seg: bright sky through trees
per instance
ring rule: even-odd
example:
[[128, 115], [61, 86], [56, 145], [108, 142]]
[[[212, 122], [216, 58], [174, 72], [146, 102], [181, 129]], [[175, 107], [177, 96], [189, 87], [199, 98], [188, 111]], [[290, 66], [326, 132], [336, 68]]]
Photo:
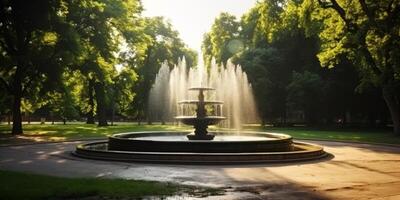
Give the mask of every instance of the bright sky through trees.
[[190, 48], [200, 51], [201, 43], [205, 32], [209, 31], [214, 19], [222, 12], [228, 12], [239, 18], [244, 13], [254, 6], [257, 0], [142, 0], [143, 5], [145, 10], [144, 13], [145, 16], [163, 16], [170, 20], [175, 29], [179, 31], [181, 37]]

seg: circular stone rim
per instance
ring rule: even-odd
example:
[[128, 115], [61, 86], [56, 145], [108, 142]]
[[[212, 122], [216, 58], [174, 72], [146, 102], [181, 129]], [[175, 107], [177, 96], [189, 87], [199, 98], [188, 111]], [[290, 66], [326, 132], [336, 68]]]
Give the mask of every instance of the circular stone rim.
[[[148, 139], [145, 137], [160, 136], [180, 136], [184, 137], [192, 132], [176, 131], [175, 132], [169, 131], [135, 132], [117, 134], [109, 137], [108, 144], [109, 150], [119, 151], [150, 152], [180, 152], [203, 153], [232, 153], [255, 152], [271, 152], [292, 151], [292, 137], [285, 134], [278, 134], [247, 131], [241, 131], [240, 135], [247, 136], [255, 136], [260, 138], [257, 140], [231, 140], [227, 141], [209, 140], [154, 140]], [[210, 135], [221, 136], [227, 135], [232, 136], [239, 135], [234, 132], [220, 131], [216, 132], [209, 132]]]
[[[329, 155], [329, 154], [325, 152], [321, 146], [309, 143], [293, 141], [293, 147], [301, 150], [282, 152], [257, 152], [235, 153], [204, 153], [182, 152], [151, 152], [129, 151], [104, 150], [92, 149], [89, 147], [96, 145], [107, 145], [107, 141], [101, 141], [99, 142], [92, 142], [78, 145], [75, 151], [72, 152], [73, 155], [83, 158], [99, 160], [117, 161], [126, 162], [154, 163], [171, 164], [222, 164], [226, 165], [233, 164], [247, 164], [270, 163], [281, 163], [307, 161], [321, 159]], [[167, 133], [172, 131], [152, 131], [150, 132], [136, 132], [139, 133], [149, 133], [162, 132]], [[272, 133], [258, 132], [257, 133], [270, 134]], [[224, 142], [222, 141], [212, 141], [215, 142]], [[278, 134], [282, 136], [286, 134]]]
[[[173, 141], [179, 143], [202, 143], [206, 142], [219, 143], [242, 143], [258, 141], [269, 142], [273, 143], [279, 141], [290, 141], [293, 139], [290, 135], [278, 133], [261, 132], [251, 131], [241, 131], [239, 135], [247, 136], [251, 135], [252, 136], [256, 135], [261, 137], [270, 138], [277, 138], [274, 140], [247, 140], [227, 141], [223, 141], [211, 140], [213, 141], [205, 140], [191, 140]], [[148, 141], [166, 142], [167, 143], [172, 141], [164, 140], [140, 140], [141, 136], [146, 135], [151, 135], [153, 136], [169, 134], [180, 135], [184, 136], [192, 132], [186, 131], [141, 131], [139, 132], [134, 132], [118, 133], [108, 137], [110, 138], [122, 140]], [[233, 131], [210, 131], [209, 134], [220, 135], [235, 135]], [[127, 137], [129, 136], [138, 136], [136, 137]]]

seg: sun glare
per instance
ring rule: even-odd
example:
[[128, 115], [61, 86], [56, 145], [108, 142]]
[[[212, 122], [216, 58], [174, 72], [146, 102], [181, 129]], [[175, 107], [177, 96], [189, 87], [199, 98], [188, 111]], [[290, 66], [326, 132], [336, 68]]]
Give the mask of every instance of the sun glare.
[[146, 16], [163, 16], [170, 21], [176, 30], [179, 31], [181, 37], [187, 45], [197, 51], [200, 51], [203, 34], [209, 30], [215, 18], [222, 12], [228, 12], [234, 15], [238, 18], [256, 4], [256, 0], [189, 0], [143, 0], [142, 2], [145, 10], [143, 14]]

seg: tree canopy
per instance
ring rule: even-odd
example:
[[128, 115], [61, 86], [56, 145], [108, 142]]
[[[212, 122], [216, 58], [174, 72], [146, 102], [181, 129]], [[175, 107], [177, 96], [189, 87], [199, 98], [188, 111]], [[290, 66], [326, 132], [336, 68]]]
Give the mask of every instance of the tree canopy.
[[192, 64], [196, 61], [196, 53], [184, 44], [177, 33], [167, 21], [160, 17], [148, 18], [141, 16], [142, 6], [139, 0], [119, 0], [115, 1], [103, 0], [89, 0], [13, 1], [0, 1], [0, 78], [2, 91], [0, 98], [2, 105], [0, 113], [13, 115], [13, 134], [22, 134], [22, 116], [26, 117], [30, 114], [43, 117], [58, 117], [64, 121], [78, 119], [85, 116], [88, 123], [93, 123], [96, 117], [100, 126], [108, 125], [110, 113], [123, 117], [137, 117], [145, 103], [139, 103], [140, 107], [136, 106], [137, 102], [146, 102], [148, 90], [151, 86], [154, 76], [163, 61], [167, 60], [172, 63], [177, 62], [179, 58], [184, 57]]
[[[309, 125], [358, 122], [374, 126], [385, 124], [389, 112], [393, 123], [395, 133], [399, 133], [399, 67], [398, 63], [399, 31], [399, 1], [393, 1], [334, 1], [330, 0], [326, 1], [309, 0], [297, 1], [266, 1], [259, 2], [238, 20], [223, 13], [216, 19], [210, 31], [205, 34], [203, 42], [203, 56], [207, 61], [215, 57], [217, 62], [224, 63], [228, 59], [232, 59], [235, 63], [240, 64], [247, 73], [254, 89], [263, 122], [286, 125], [302, 121]], [[243, 44], [243, 48], [236, 52], [229, 51], [226, 45], [235, 41], [239, 41]], [[235, 24], [234, 28], [225, 24]], [[361, 99], [363, 103], [355, 103]], [[378, 97], [383, 94], [383, 98]], [[213, 41], [217, 39], [218, 43]]]
[[149, 92], [162, 62], [167, 62], [169, 66], [174, 66], [184, 57], [188, 66], [195, 66], [198, 58], [202, 57], [207, 68], [214, 60], [218, 63], [226, 64], [228, 60], [241, 65], [252, 85], [263, 124], [282, 125], [304, 124], [310, 126], [364, 126], [373, 127], [393, 125], [393, 131], [400, 135], [400, 0], [371, 1], [367, 0], [295, 0], [259, 1], [240, 18], [225, 12], [216, 17], [210, 31], [204, 34], [201, 56], [186, 46], [170, 22], [162, 17], [143, 17], [141, 0], [53, 0], [43, 1], [1, 0], [0, 8], [0, 116], [12, 117], [13, 125], [12, 134], [23, 134], [22, 122], [44, 118], [63, 121], [79, 120], [105, 127], [115, 120], [136, 120], [140, 122], [147, 119]]

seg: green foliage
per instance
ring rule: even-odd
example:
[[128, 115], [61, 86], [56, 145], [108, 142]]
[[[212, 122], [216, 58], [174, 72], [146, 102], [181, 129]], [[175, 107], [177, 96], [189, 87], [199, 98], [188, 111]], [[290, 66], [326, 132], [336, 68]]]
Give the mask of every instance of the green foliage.
[[79, 70], [85, 80], [84, 84], [88, 85], [82, 91], [81, 97], [86, 97], [81, 104], [85, 109], [88, 118], [92, 118], [96, 112], [99, 120], [99, 125], [107, 124], [106, 116], [107, 112], [106, 108], [110, 103], [108, 96], [113, 94], [107, 94], [106, 88], [113, 86], [113, 77], [117, 75], [115, 67], [121, 61], [118, 57], [121, 47], [128, 41], [136, 41], [132, 38], [139, 34], [134, 25], [139, 16], [141, 10], [141, 6], [139, 1], [132, 0], [128, 1], [116, 1], [110, 2], [105, 0], [77, 1], [72, 0], [67, 2], [70, 10], [66, 15], [68, 19], [73, 25], [79, 36], [79, 39], [83, 45], [78, 58], [73, 69]]
[[302, 5], [304, 13], [302, 13], [306, 28], [315, 21], [321, 26], [316, 30], [314, 25], [309, 29], [316, 32], [321, 40], [321, 48], [318, 57], [321, 62], [322, 66], [332, 67], [338, 64], [343, 57], [346, 57], [354, 63], [359, 70], [362, 77], [360, 87], [364, 86], [366, 82], [372, 83], [382, 89], [382, 93], [390, 112], [393, 123], [395, 133], [400, 134], [400, 65], [399, 61], [400, 53], [399, 49], [400, 43], [399, 28], [400, 30], [400, 2], [388, 0], [380, 1], [368, 1], [362, 0], [358, 1], [342, 0], [319, 1], [309, 0], [305, 0]]
[[[213, 58], [218, 63], [226, 63], [229, 58], [236, 64], [241, 64], [253, 86], [262, 118], [273, 123], [287, 123], [287, 119], [294, 112], [303, 112], [307, 122], [317, 121], [327, 123], [340, 119], [346, 120], [348, 113], [359, 117], [364, 121], [386, 123], [387, 112], [378, 95], [382, 93], [396, 130], [400, 132], [400, 92], [400, 57], [399, 42], [400, 4], [399, 0], [367, 1], [333, 0], [321, 1], [317, 0], [275, 1], [264, 0], [259, 2], [239, 19], [228, 13], [222, 13], [215, 20], [210, 31], [204, 35], [202, 48], [205, 64], [209, 66]], [[70, 120], [86, 116], [89, 123], [96, 115], [103, 125], [112, 117], [146, 119], [148, 94], [162, 62], [166, 60], [171, 67], [184, 57], [189, 66], [196, 66], [197, 55], [182, 42], [178, 33], [167, 20], [161, 17], [141, 17], [142, 7], [140, 0], [61, 0], [39, 1], [5, 0], [0, 3], [0, 105], [0, 114], [13, 113], [14, 134], [22, 133], [21, 115], [55, 115], [59, 118]], [[320, 109], [326, 111], [316, 117]], [[364, 94], [354, 94], [355, 90]]]
[[285, 85], [287, 80], [283, 79], [280, 66], [282, 65], [283, 59], [276, 48], [260, 48], [248, 50], [243, 53], [239, 59], [238, 57], [235, 61], [241, 64], [244, 70], [248, 73], [249, 78], [255, 92], [261, 116], [265, 120], [273, 120], [282, 116], [282, 113], [285, 112]]
[[27, 2], [18, 0], [12, 1], [1, 1], [0, 8], [0, 58], [1, 62], [0, 75], [1, 82], [13, 98], [13, 134], [22, 134], [21, 117], [21, 104], [22, 98], [28, 96], [27, 93], [35, 91], [39, 88], [46, 87], [50, 88], [60, 81], [62, 73], [66, 65], [71, 63], [71, 54], [77, 51], [78, 44], [74, 37], [67, 34], [71, 32], [71, 25], [67, 23], [65, 17], [61, 14], [64, 8], [62, 0], [40, 1], [35, 0]]
[[167, 61], [170, 66], [176, 65], [180, 59], [184, 56], [189, 66], [195, 66], [197, 57], [196, 53], [192, 50], [187, 48], [178, 36], [178, 32], [173, 29], [171, 24], [162, 17], [154, 17], [152, 18], [145, 18], [143, 30], [145, 35], [145, 40], [141, 42], [139, 51], [142, 52], [141, 56], [135, 60], [131, 60], [129, 63], [135, 61], [136, 71], [138, 75], [138, 81], [134, 88], [137, 93], [136, 98], [132, 105], [132, 107], [135, 112], [135, 116], [139, 121], [146, 117], [147, 109], [148, 97], [151, 87], [154, 82], [156, 74], [161, 66], [162, 62]]
[[[9, 113], [13, 104], [14, 122], [16, 129], [15, 133], [22, 133], [21, 118], [21, 111], [27, 115], [32, 114], [47, 117], [52, 116], [66, 120], [72, 120], [84, 115], [91, 121], [96, 115], [100, 120], [102, 124], [107, 124], [107, 117], [111, 112], [123, 117], [131, 117], [138, 112], [143, 112], [146, 101], [146, 94], [150, 88], [159, 65], [165, 60], [173, 64], [177, 63], [179, 58], [185, 57], [189, 65], [195, 65], [197, 54], [192, 50], [188, 49], [179, 37], [177, 31], [173, 30], [172, 25], [161, 18], [145, 18], [141, 16], [142, 6], [140, 0], [68, 0], [32, 1], [26, 2], [18, 1], [1, 1], [0, 6], [0, 80], [1, 88], [8, 92], [0, 94], [0, 100], [6, 107], [0, 107], [0, 114]], [[117, 71], [116, 66], [122, 69]]]
[[131, 105], [135, 98], [136, 94], [133, 89], [135, 85], [138, 78], [138, 77], [134, 70], [126, 67], [122, 69], [122, 70], [118, 75], [114, 77], [114, 84], [110, 87], [109, 88], [113, 104], [113, 109], [125, 117], [127, 117], [132, 116], [134, 112], [133, 111]]
[[239, 52], [243, 49], [243, 42], [239, 38], [239, 24], [236, 20], [235, 16], [231, 15], [228, 13], [221, 13], [215, 20], [211, 28], [210, 32], [204, 35], [203, 43], [202, 47], [203, 51], [203, 55], [205, 62], [206, 66], [209, 66], [213, 57], [217, 63], [221, 63], [226, 64], [227, 60], [235, 54]]
[[[6, 92], [0, 92], [0, 116], [3, 115], [10, 113], [10, 105], [12, 105], [12, 100], [11, 96], [6, 93]], [[3, 90], [4, 91], [5, 89], [6, 88], [2, 88]]]
[[287, 87], [288, 92], [287, 101], [289, 107], [294, 110], [303, 110], [306, 118], [306, 121], [311, 124], [317, 122], [318, 116], [321, 109], [321, 102], [323, 95], [323, 82], [318, 74], [313, 73], [306, 71], [302, 73], [293, 72], [292, 79], [291, 83]]
[[[289, 124], [299, 122], [305, 122], [310, 125], [323, 123], [328, 124], [338, 121], [346, 121], [349, 113], [359, 116], [369, 123], [375, 124], [374, 120], [380, 117], [379, 121], [385, 121], [385, 109], [377, 95], [375, 86], [368, 83], [363, 80], [371, 78], [364, 69], [355, 70], [355, 66], [364, 66], [357, 62], [350, 62], [359, 58], [356, 53], [352, 58], [344, 55], [350, 47], [342, 33], [346, 28], [344, 24], [332, 11], [319, 8], [317, 2], [310, 0], [302, 1], [260, 1], [246, 13], [242, 16], [240, 22], [224, 13], [217, 17], [210, 32], [205, 35], [203, 41], [203, 56], [208, 64], [214, 56], [219, 63], [231, 58], [233, 62], [241, 65], [247, 74], [253, 87], [260, 113], [264, 123], [269, 122], [275, 124]], [[239, 51], [233, 52], [223, 46], [233, 40], [243, 41], [243, 48]], [[366, 91], [363, 95], [355, 93], [357, 83], [361, 79]], [[321, 66], [326, 64], [338, 67], [340, 69], [321, 68]], [[236, 29], [226, 25], [238, 23]], [[379, 105], [373, 110], [370, 105]], [[346, 6], [351, 7], [353, 3], [348, 2]], [[363, 99], [364, 104], [356, 103]], [[357, 75], [358, 71], [362, 74], [361, 78]], [[222, 54], [227, 56], [221, 60]], [[363, 87], [358, 87], [359, 92]], [[219, 51], [213, 50], [217, 47]], [[214, 41], [218, 41], [218, 46]], [[295, 116], [305, 116], [300, 118]]]

